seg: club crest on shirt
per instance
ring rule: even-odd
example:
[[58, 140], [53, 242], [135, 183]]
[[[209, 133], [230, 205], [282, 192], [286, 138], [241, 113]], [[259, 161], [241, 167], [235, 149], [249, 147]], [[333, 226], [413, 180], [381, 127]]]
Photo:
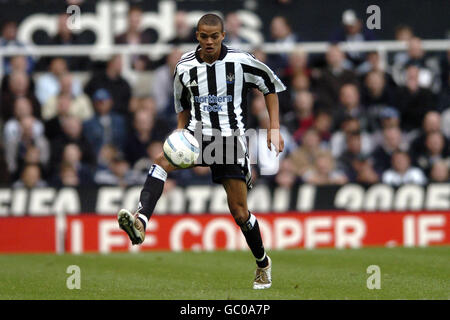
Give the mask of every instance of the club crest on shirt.
[[235, 75], [230, 73], [226, 76], [226, 80], [227, 84], [231, 84], [234, 83], [235, 79]]

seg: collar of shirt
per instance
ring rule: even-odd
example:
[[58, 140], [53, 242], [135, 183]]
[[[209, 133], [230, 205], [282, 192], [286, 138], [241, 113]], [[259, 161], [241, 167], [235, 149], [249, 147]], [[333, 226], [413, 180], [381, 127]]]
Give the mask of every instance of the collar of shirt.
[[[228, 51], [228, 49], [223, 43], [221, 46], [221, 50], [219, 55], [218, 60], [223, 60], [226, 55]], [[203, 63], [204, 62], [201, 58], [199, 52], [202, 46], [198, 45], [195, 52], [195, 56], [199, 63]]]

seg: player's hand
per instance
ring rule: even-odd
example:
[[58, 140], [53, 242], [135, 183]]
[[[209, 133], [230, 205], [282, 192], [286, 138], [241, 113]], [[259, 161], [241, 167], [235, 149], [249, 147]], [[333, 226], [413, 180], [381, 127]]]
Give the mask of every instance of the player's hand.
[[277, 155], [284, 150], [284, 141], [283, 139], [279, 128], [272, 128], [268, 130], [267, 139], [267, 146], [269, 150], [272, 150], [272, 144], [274, 145]]

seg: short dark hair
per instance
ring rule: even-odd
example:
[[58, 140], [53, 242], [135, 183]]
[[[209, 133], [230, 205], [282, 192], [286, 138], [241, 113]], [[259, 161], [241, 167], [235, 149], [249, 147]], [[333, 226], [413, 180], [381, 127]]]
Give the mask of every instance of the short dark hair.
[[221, 17], [217, 15], [212, 13], [208, 13], [208, 14], [203, 15], [199, 20], [197, 24], [197, 30], [199, 30], [200, 25], [206, 25], [213, 26], [220, 25], [221, 27], [221, 32], [225, 31], [224, 30], [224, 23]]
[[290, 30], [292, 30], [292, 24], [290, 20], [289, 20], [287, 16], [282, 15], [279, 15], [275, 16], [272, 20], [272, 21], [276, 18], [278, 18], [282, 20], [283, 20], [283, 21]]
[[140, 6], [136, 5], [133, 5], [129, 7], [128, 14], [129, 14], [134, 11], [137, 11], [142, 13], [143, 11], [143, 10]]

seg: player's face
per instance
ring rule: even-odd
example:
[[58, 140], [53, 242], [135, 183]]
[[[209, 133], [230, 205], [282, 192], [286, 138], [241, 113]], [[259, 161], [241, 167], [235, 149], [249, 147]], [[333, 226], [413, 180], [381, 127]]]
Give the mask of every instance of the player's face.
[[209, 60], [213, 60], [217, 59], [220, 53], [221, 48], [221, 44], [225, 36], [225, 32], [222, 32], [220, 24], [216, 25], [206, 25], [204, 24], [199, 26], [199, 28], [196, 33], [197, 40], [199, 41], [201, 48], [201, 56]]

